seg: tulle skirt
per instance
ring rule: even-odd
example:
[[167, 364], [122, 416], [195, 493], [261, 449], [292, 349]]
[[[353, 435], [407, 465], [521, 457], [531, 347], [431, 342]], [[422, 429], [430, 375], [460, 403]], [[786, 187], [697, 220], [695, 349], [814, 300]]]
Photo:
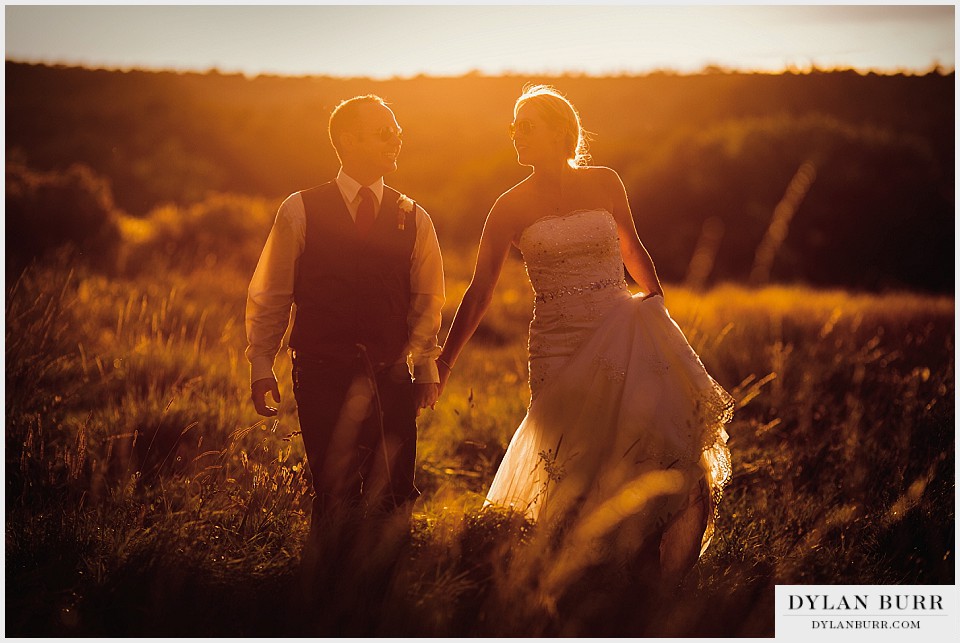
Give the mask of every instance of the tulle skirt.
[[701, 494], [711, 506], [700, 553], [709, 545], [720, 493], [732, 474], [725, 425], [732, 419], [734, 400], [709, 374], [664, 306], [663, 297], [643, 299], [636, 295], [617, 302], [561, 367], [551, 369], [550, 378], [533, 397], [527, 414], [511, 441], [487, 495], [487, 503], [519, 510], [538, 522], [569, 519], [574, 514], [598, 535], [628, 528], [633, 541], [640, 542]]

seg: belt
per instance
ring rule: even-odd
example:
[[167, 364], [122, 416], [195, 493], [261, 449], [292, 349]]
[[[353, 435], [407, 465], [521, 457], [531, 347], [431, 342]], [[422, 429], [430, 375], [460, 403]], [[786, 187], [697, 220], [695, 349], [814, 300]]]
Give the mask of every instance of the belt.
[[625, 279], [605, 279], [580, 285], [563, 287], [555, 290], [537, 294], [535, 298], [535, 302], [544, 302], [563, 297], [567, 295], [581, 294], [585, 292], [598, 291], [610, 287], [616, 287], [624, 290], [627, 286]]
[[[297, 349], [290, 349], [292, 359], [301, 365], [312, 366], [334, 366], [346, 369], [355, 368], [359, 371], [366, 371], [366, 361], [363, 357], [363, 353], [359, 351], [351, 358], [346, 360], [333, 358], [312, 353]], [[389, 369], [396, 367], [408, 368], [405, 360], [392, 363], [382, 362], [370, 363], [373, 372], [378, 374]]]

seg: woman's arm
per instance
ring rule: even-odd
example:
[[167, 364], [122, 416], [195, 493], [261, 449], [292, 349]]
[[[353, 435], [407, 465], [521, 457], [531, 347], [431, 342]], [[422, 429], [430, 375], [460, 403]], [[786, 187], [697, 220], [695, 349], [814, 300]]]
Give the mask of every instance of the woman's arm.
[[449, 375], [462, 350], [476, 330], [489, 305], [511, 243], [513, 227], [506, 210], [499, 198], [488, 215], [481, 235], [476, 263], [472, 279], [458, 307], [438, 360], [441, 391]]
[[613, 209], [612, 213], [617, 223], [621, 252], [624, 263], [629, 273], [647, 296], [663, 295], [663, 290], [652, 259], [640, 240], [635, 225], [625, 188], [618, 174], [610, 168], [600, 168], [605, 191], [612, 203]]

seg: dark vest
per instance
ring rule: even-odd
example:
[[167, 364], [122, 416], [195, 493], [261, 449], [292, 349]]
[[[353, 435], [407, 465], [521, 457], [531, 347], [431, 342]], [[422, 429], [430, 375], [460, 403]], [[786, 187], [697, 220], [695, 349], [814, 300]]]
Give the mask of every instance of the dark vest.
[[356, 359], [361, 344], [374, 367], [379, 368], [402, 360], [409, 340], [407, 316], [411, 297], [410, 275], [416, 232], [415, 210], [405, 214], [402, 230], [398, 220], [398, 192], [385, 186], [380, 210], [373, 227], [365, 239], [360, 237], [335, 181], [301, 192], [306, 215], [305, 244], [294, 287], [296, 316], [289, 344], [294, 350], [317, 358], [347, 363]]

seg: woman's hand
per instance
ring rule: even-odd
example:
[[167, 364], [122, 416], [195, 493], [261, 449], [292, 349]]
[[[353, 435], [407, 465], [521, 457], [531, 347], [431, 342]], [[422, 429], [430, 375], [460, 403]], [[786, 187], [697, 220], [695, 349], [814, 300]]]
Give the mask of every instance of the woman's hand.
[[441, 359], [437, 359], [436, 362], [438, 369], [440, 381], [439, 382], [438, 396], [441, 395], [452, 371], [452, 369], [447, 362]]

